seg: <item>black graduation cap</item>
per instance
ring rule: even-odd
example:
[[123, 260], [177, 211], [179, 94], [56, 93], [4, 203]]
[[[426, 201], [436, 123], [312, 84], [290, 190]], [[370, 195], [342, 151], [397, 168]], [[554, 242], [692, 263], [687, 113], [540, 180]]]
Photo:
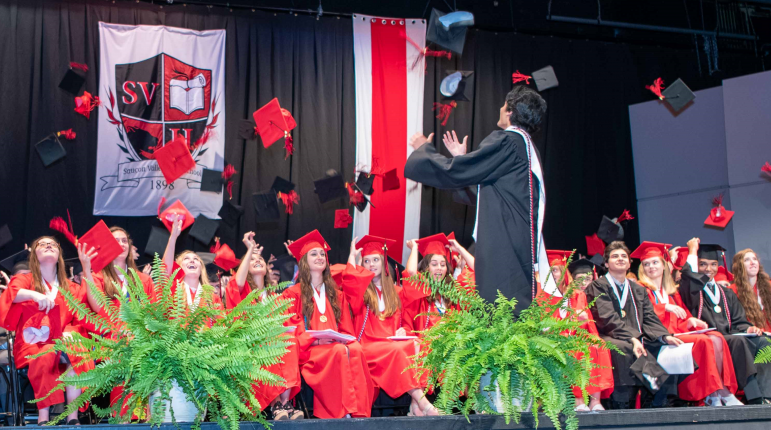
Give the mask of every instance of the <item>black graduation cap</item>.
[[213, 170], [204, 168], [202, 173], [201, 184], [201, 191], [221, 193], [222, 191], [222, 185], [223, 181], [222, 176], [222, 171]]
[[19, 263], [28, 261], [30, 253], [29, 249], [25, 249], [14, 254], [0, 261], [0, 266], [1, 266], [8, 271], [10, 275], [13, 275], [13, 269], [15, 265]]
[[215, 253], [207, 252], [196, 252], [196, 253], [199, 257], [204, 265], [208, 265], [213, 264], [215, 257], [216, 259], [216, 255]]
[[719, 260], [722, 254], [725, 250], [722, 246], [715, 244], [699, 244], [699, 248], [697, 254], [699, 258], [711, 260]]
[[601, 254], [596, 254], [590, 258], [590, 261], [598, 268], [602, 268], [604, 264], [604, 256]]
[[[435, 9], [432, 9], [427, 29], [426, 40], [435, 43], [444, 48], [460, 54], [462, 53], [464, 47], [468, 26], [473, 25], [473, 15], [467, 12], [455, 12], [451, 14], [446, 14]], [[459, 19], [450, 19], [449, 29], [439, 19], [446, 15], [454, 15], [451, 18], [457, 17]]]
[[598, 229], [597, 234], [607, 245], [614, 241], [619, 241], [624, 239], [624, 231], [621, 225], [608, 217], [603, 215], [600, 225]]
[[77, 96], [81, 88], [85, 81], [85, 77], [80, 74], [71, 68], [70, 67], [65, 74], [58, 87], [70, 93], [74, 96]]
[[240, 138], [247, 140], [253, 140], [256, 138], [255, 129], [255, 123], [253, 119], [246, 119], [239, 122], [238, 134]]
[[577, 271], [579, 271], [579, 274], [590, 273], [595, 268], [596, 264], [592, 260], [584, 258], [580, 258], [571, 262], [568, 266], [568, 269], [571, 275], [575, 277]]
[[337, 174], [314, 181], [315, 191], [318, 195], [319, 199], [322, 204], [337, 198], [342, 198], [347, 196], [347, 190], [342, 176], [338, 172]]
[[277, 192], [281, 192], [287, 194], [295, 189], [295, 184], [277, 175], [272, 185], [272, 189]]
[[402, 276], [402, 272], [407, 268], [394, 259], [388, 255], [388, 262], [390, 266], [393, 270], [388, 271], [396, 284], [400, 284], [400, 280]]
[[532, 78], [534, 81], [538, 91], [543, 91], [550, 88], [557, 87], [559, 84], [555, 73], [553, 67], [550, 65], [536, 71], [532, 72]]
[[164, 227], [152, 226], [150, 234], [144, 250], [144, 253], [151, 256], [157, 253], [161, 257], [163, 256], [170, 237], [170, 232]]
[[230, 200], [225, 200], [218, 214], [221, 218], [223, 222], [232, 227], [235, 227], [237, 224], [239, 219], [244, 212], [243, 207], [238, 205], [233, 204]]
[[64, 260], [65, 262], [65, 266], [67, 275], [71, 274], [70, 273], [70, 268], [72, 268], [72, 273], [76, 276], [83, 271], [82, 264], [78, 258], [73, 258]]
[[366, 208], [369, 201], [365, 195], [361, 203], [359, 203], [355, 205], [355, 206], [359, 212], [363, 212]]
[[272, 189], [264, 192], [258, 193], [252, 195], [252, 201], [255, 211], [255, 217], [257, 222], [264, 222], [275, 221], [280, 218], [279, 208], [278, 208], [276, 191]]
[[7, 224], [0, 227], [0, 248], [4, 246], [12, 241], [12, 235], [10, 231], [9, 227]]
[[668, 87], [663, 90], [661, 94], [664, 96], [664, 100], [675, 112], [679, 112], [681, 110], [690, 102], [695, 99], [695, 95], [683, 81], [679, 78]]
[[207, 218], [203, 215], [199, 215], [196, 219], [189, 233], [190, 236], [207, 245], [210, 243], [219, 227], [219, 221]]
[[670, 376], [658, 363], [653, 354], [648, 354], [646, 355], [641, 355], [630, 367], [630, 369], [640, 382], [650, 391], [654, 393], [660, 389]]
[[372, 195], [374, 191], [374, 183], [375, 175], [369, 174], [370, 173], [361, 172], [358, 176], [356, 181], [356, 185], [363, 194], [368, 195]]
[[276, 260], [272, 262], [272, 271], [279, 271], [279, 283], [290, 281], [294, 278], [296, 262], [295, 258], [287, 254], [281, 256], [276, 258]]
[[443, 96], [445, 100], [465, 101], [469, 101], [473, 100], [474, 81], [474, 71], [448, 70], [447, 75], [440, 83], [440, 92]]
[[60, 159], [66, 156], [66, 152], [61, 143], [55, 135], [49, 135], [49, 136], [37, 143], [35, 147], [45, 167], [49, 166]]

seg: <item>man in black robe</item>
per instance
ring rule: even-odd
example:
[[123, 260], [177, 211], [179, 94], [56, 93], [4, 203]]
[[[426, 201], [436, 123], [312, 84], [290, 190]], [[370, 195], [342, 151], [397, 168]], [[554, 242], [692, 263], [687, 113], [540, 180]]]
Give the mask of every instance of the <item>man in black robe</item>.
[[[645, 380], [646, 373], [632, 370], [637, 366], [646, 365], [643, 369], [657, 367], [656, 358], [664, 345], [679, 345], [684, 343], [670, 334], [658, 318], [647, 295], [645, 288], [625, 277], [630, 265], [629, 250], [623, 242], [616, 241], [610, 243], [606, 248], [604, 258], [608, 273], [592, 282], [585, 290], [588, 303], [595, 302], [590, 310], [601, 338], [617, 347], [624, 355], [611, 350], [611, 359], [613, 367], [614, 389], [610, 397], [610, 405], [612, 409], [625, 409], [632, 408], [639, 387], [651, 388], [650, 382]], [[647, 391], [643, 393], [643, 406], [661, 407], [666, 405], [667, 396], [676, 394], [676, 378], [669, 376], [660, 368], [661, 375], [650, 374], [648, 377], [658, 376], [656, 383], [659, 387], [651, 397]]]
[[[770, 344], [760, 328], [753, 326], [746, 318], [744, 309], [735, 293], [730, 289], [722, 287], [713, 281], [718, 269], [720, 254], [725, 251], [720, 245], [701, 244], [699, 238], [693, 238], [688, 243], [689, 255], [683, 268], [679, 286], [680, 295], [685, 305], [694, 316], [706, 322], [709, 327], [713, 327], [724, 336], [730, 350], [739, 389], [743, 390], [749, 404], [771, 404], [771, 364], [755, 364], [754, 359], [758, 351]], [[747, 333], [759, 335], [754, 337], [736, 336]]]
[[477, 216], [474, 237], [476, 241], [476, 283], [481, 296], [490, 301], [496, 300], [499, 289], [507, 298], [516, 298], [519, 304], [518, 309], [524, 309], [532, 302], [536, 289], [534, 274], [537, 267], [541, 272], [541, 280], [546, 279], [549, 268], [542, 239], [541, 230], [545, 201], [540, 160], [529, 134], [535, 131], [546, 111], [546, 103], [536, 91], [524, 86], [516, 86], [506, 97], [497, 126], [503, 129], [493, 132], [481, 142], [476, 150], [466, 154], [467, 137], [460, 143], [454, 133], [445, 135], [443, 141], [454, 158], [442, 156], [431, 143], [433, 133], [428, 138], [418, 133], [410, 139], [410, 144], [415, 150], [409, 157], [405, 166], [405, 177], [428, 186], [444, 189], [466, 189], [477, 193]]

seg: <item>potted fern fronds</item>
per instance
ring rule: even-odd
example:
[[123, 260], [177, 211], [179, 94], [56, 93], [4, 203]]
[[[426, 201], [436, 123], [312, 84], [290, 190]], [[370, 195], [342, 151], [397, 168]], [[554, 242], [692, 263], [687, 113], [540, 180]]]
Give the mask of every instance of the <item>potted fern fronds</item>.
[[116, 386], [123, 386], [123, 396], [108, 409], [94, 408], [99, 417], [109, 417], [111, 423], [130, 421], [132, 411], [150, 409], [149, 423], [160, 426], [169, 408], [171, 420], [176, 426], [170, 393], [176, 386], [197, 409], [193, 425], [197, 429], [207, 412], [216, 419], [222, 428], [237, 430], [240, 418], [268, 425], [260, 413], [261, 407], [252, 392], [252, 383], [279, 384], [283, 382], [280, 377], [264, 369], [278, 362], [285, 353], [288, 343], [283, 340], [285, 314], [290, 302], [275, 296], [270, 296], [258, 303], [254, 302], [260, 292], [251, 292], [234, 310], [214, 309], [209, 302], [213, 288], [205, 285], [201, 303], [193, 309], [188, 308], [183, 288], [177, 288], [172, 295], [173, 276], [169, 277], [156, 254], [152, 269], [155, 299], [148, 297], [137, 274], [132, 270], [124, 275], [131, 300], [124, 297], [108, 298], [94, 285], [89, 283], [90, 290], [110, 318], [103, 318], [66, 291], [60, 290], [72, 310], [99, 329], [110, 330], [102, 336], [95, 334], [88, 338], [74, 333], [70, 338], [57, 340], [53, 350], [97, 362], [95, 369], [77, 376], [62, 376], [58, 389], [71, 384], [83, 389], [82, 394], [66, 408], [60, 418], [77, 409], [93, 397], [109, 394]]
[[[427, 372], [429, 387], [438, 386], [440, 390], [434, 405], [449, 415], [455, 408], [467, 417], [471, 412], [502, 414], [508, 424], [512, 418], [518, 423], [522, 412], [531, 411], [537, 427], [539, 405], [556, 428], [560, 429], [560, 414], [564, 415], [567, 430], [578, 429], [572, 386], [586, 387], [593, 365], [589, 359], [591, 346], [609, 347], [605, 342], [581, 328], [582, 322], [575, 318], [575, 311], [561, 301], [555, 304], [539, 303], [524, 310], [515, 318], [516, 300], [505, 298], [501, 293], [493, 304], [481, 299], [475, 288], [464, 288], [456, 283], [444, 283], [422, 276], [409, 278], [424, 288], [454, 300], [460, 310], [445, 313], [440, 322], [422, 333], [420, 353], [414, 365], [420, 373]], [[565, 307], [570, 315], [562, 320], [552, 316], [561, 307]], [[566, 290], [565, 297], [570, 297], [575, 290], [575, 282]]]

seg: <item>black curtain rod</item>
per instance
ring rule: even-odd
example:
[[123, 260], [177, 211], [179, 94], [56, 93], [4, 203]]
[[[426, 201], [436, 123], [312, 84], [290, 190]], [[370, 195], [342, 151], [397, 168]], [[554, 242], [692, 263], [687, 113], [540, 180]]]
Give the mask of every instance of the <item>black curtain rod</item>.
[[[203, 1], [189, 0], [179, 1], [165, 2], [167, 6], [172, 6], [176, 4], [185, 4], [199, 6], [216, 7], [245, 10], [260, 11], [278, 13], [297, 14], [321, 16], [327, 15], [341, 17], [351, 17], [355, 14], [349, 13], [321, 11], [310, 9], [301, 9], [261, 6], [233, 3], [214, 3]], [[163, 6], [163, 2], [157, 2], [150, 0], [145, 0], [146, 3]]]

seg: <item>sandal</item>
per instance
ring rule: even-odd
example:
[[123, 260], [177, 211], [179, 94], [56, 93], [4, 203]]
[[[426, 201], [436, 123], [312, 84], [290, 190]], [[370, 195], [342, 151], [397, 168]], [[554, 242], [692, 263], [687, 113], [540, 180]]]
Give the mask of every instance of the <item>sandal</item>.
[[38, 426], [42, 426], [47, 424], [50, 422], [48, 421], [41, 421], [43, 422], [38, 422], [37, 424]]
[[295, 409], [291, 404], [291, 402], [287, 402], [285, 406], [283, 408], [287, 413], [289, 420], [293, 420], [304, 419], [304, 413], [300, 410]]
[[[439, 416], [444, 414], [436, 408], [433, 404], [429, 404], [431, 405], [421, 411], [423, 415], [424, 416]], [[435, 411], [435, 414], [429, 414], [430, 411]]]
[[67, 425], [70, 426], [82, 425], [78, 419], [72, 419], [68, 421], [67, 420]]
[[284, 405], [279, 402], [277, 402], [272, 405], [270, 409], [273, 419], [273, 420], [278, 421], [287, 420], [289, 419], [289, 415]]

